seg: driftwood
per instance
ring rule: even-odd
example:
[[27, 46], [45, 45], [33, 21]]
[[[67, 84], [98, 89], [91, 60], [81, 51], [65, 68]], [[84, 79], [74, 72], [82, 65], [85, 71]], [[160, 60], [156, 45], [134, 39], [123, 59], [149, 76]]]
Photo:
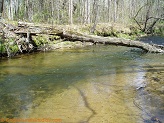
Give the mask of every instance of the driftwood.
[[138, 41], [133, 41], [131, 40], [118, 38], [104, 37], [90, 35], [74, 34], [63, 32], [58, 34], [56, 34], [65, 40], [74, 41], [91, 42], [95, 44], [98, 43], [108, 45], [114, 45], [121, 46], [132, 47], [139, 48], [146, 51], [146, 52], [159, 53], [164, 53], [163, 46], [153, 45], [146, 43]]

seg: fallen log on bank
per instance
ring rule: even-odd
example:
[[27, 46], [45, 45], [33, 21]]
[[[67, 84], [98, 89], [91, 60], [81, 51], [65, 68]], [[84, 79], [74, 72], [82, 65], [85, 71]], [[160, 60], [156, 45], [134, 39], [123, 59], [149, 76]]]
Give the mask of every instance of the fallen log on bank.
[[[43, 33], [47, 32], [52, 35], [56, 35], [61, 37], [62, 39], [72, 41], [73, 41], [90, 42], [95, 44], [98, 43], [108, 45], [114, 45], [121, 46], [132, 47], [139, 48], [147, 52], [156, 53], [164, 53], [164, 46], [154, 44], [150, 44], [139, 41], [135, 41], [126, 39], [110, 37], [104, 37], [89, 35], [80, 34], [71, 32], [71, 33], [63, 31], [56, 29], [59, 31], [54, 31], [54, 29], [46, 28], [41, 29], [41, 26], [40, 28], [38, 27], [32, 26], [31, 35], [32, 33], [32, 32], [36, 34], [39, 32], [39, 33]], [[31, 25], [34, 25], [30, 23], [18, 22], [18, 26], [23, 25], [22, 28], [25, 25], [30, 28], [31, 28]]]
[[[60, 26], [52, 27], [36, 26], [30, 23], [25, 23], [21, 22], [23, 23], [18, 23], [18, 26], [14, 26], [7, 24], [0, 23], [0, 35], [4, 41], [2, 42], [5, 47], [9, 52], [7, 52], [8, 56], [8, 57], [12, 56], [11, 51], [10, 51], [11, 47], [17, 45], [18, 49], [19, 49], [18, 53], [27, 53], [35, 51], [40, 51], [41, 48], [43, 51], [48, 48], [49, 49], [56, 49], [52, 42], [55, 40], [60, 43], [64, 41], [73, 41], [71, 42], [79, 41], [85, 43], [85, 42], [89, 42], [93, 44], [98, 44], [96, 43], [107, 45], [111, 45], [122, 46], [139, 48], [147, 52], [156, 53], [164, 53], [164, 46], [162, 45], [150, 44], [138, 41], [136, 41], [125, 39], [110, 37], [103, 37], [92, 35], [88, 35], [80, 34], [75, 31], [69, 32], [68, 33], [67, 28], [65, 32]], [[39, 46], [35, 43], [37, 42], [40, 44]], [[36, 40], [36, 39], [41, 39], [37, 41]], [[12, 39], [11, 42], [10, 41], [9, 43], [10, 39]], [[42, 44], [44, 47], [42, 49]], [[39, 37], [40, 38], [35, 38], [35, 37]], [[2, 54], [1, 52], [0, 55]]]
[[153, 45], [139, 41], [135, 41], [127, 39], [118, 38], [110, 37], [104, 37], [89, 35], [77, 34], [73, 34], [65, 32], [63, 32], [56, 35], [60, 36], [60, 37], [65, 40], [74, 41], [91, 42], [95, 44], [97, 43], [107, 45], [112, 45], [121, 46], [132, 47], [139, 48], [147, 52], [156, 53], [164, 53], [163, 46], [162, 47], [157, 45]]

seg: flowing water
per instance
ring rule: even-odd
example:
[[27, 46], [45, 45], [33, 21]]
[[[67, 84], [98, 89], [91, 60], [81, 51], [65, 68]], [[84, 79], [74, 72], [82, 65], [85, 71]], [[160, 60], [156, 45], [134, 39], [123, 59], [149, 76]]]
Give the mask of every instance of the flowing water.
[[[147, 123], [164, 122], [164, 101], [163, 103], [164, 96], [163, 94], [155, 96], [155, 94], [145, 90], [146, 85], [149, 80], [146, 77], [149, 67], [152, 65], [160, 66], [159, 72], [163, 74], [164, 68], [164, 56], [160, 54], [146, 54], [139, 50], [134, 50], [129, 48], [110, 46], [94, 46], [78, 49], [72, 49], [68, 50], [34, 54], [28, 55], [23, 55], [13, 59], [3, 60], [0, 61], [0, 118], [7, 118], [11, 119], [18, 118], [25, 119], [34, 118], [43, 118], [60, 119], [64, 123]], [[162, 88], [163, 84], [160, 85]]]

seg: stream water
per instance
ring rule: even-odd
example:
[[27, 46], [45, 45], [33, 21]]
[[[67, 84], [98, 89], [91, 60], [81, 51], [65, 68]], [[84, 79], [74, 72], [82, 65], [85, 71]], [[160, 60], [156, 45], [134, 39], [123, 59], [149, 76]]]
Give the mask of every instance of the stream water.
[[[3, 60], [0, 61], [0, 118], [6, 118], [13, 119], [18, 118], [25, 119], [34, 118], [32, 119], [41, 118], [60, 119], [64, 123], [147, 123], [164, 122], [164, 94], [156, 95], [150, 91], [144, 89], [149, 81], [145, 76], [151, 71], [148, 71], [151, 66], [158, 66], [158, 72], [164, 73], [164, 56], [160, 54], [146, 54], [136, 48], [136, 50], [128, 48], [111, 46], [93, 46], [79, 49], [72, 49], [61, 51], [61, 50], [53, 52], [41, 53], [27, 55], [23, 55], [13, 59]], [[164, 88], [162, 81], [160, 86]]]

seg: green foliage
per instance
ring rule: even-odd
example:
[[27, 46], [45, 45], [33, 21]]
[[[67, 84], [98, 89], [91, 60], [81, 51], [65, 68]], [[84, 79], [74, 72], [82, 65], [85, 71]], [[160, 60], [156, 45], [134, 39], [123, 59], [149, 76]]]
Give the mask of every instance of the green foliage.
[[9, 46], [11, 53], [16, 53], [20, 50], [19, 49], [17, 45], [11, 45], [13, 46]]
[[154, 33], [157, 35], [164, 36], [164, 26], [161, 25], [159, 26], [154, 29]]
[[7, 49], [9, 54], [10, 52], [10, 55], [12, 55], [16, 54], [19, 50], [18, 46], [14, 43], [14, 39], [13, 38], [9, 38], [4, 41], [6, 42], [2, 42], [2, 39], [0, 39], [0, 53], [2, 54], [7, 53]]
[[5, 45], [1, 43], [0, 44], [0, 53], [2, 53], [2, 54], [6, 52], [5, 47]]
[[48, 44], [49, 42], [46, 36], [40, 35], [39, 36], [35, 36], [34, 39], [35, 44], [38, 46], [40, 46], [44, 44]]
[[11, 44], [12, 42], [13, 44], [15, 39], [13, 38], [9, 38], [5, 40], [5, 42], [10, 43]]
[[5, 48], [2, 38], [0, 36], [0, 53], [5, 53]]
[[54, 35], [50, 36], [49, 37], [50, 41], [55, 41], [53, 40], [57, 41], [55, 40], [60, 40], [60, 36]]
[[55, 40], [51, 43], [56, 44], [61, 42], [61, 40]]
[[155, 34], [162, 36], [164, 36], [164, 27], [163, 29], [161, 28], [155, 30]]

